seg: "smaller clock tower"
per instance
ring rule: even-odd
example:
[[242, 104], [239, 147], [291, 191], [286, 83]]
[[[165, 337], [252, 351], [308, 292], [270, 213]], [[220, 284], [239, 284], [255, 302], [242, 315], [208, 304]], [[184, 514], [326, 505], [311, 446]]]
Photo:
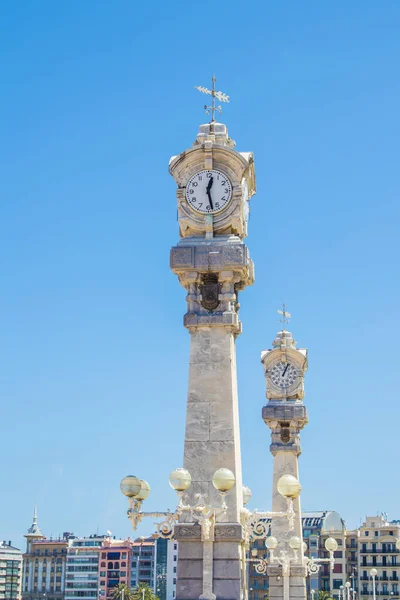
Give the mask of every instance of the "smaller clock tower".
[[[300, 438], [300, 431], [308, 422], [307, 410], [303, 403], [304, 391], [304, 375], [307, 369], [307, 349], [296, 349], [296, 343], [291, 333], [285, 329], [286, 322], [290, 316], [284, 305], [282, 312], [284, 327], [277, 333], [272, 349], [261, 352], [261, 360], [265, 371], [268, 403], [262, 409], [262, 418], [271, 431], [271, 440], [270, 451], [274, 458], [272, 508], [273, 512], [286, 512], [286, 500], [277, 492], [277, 482], [282, 475], [289, 474], [299, 479], [298, 458], [301, 453]], [[274, 561], [268, 566], [269, 584], [269, 600], [281, 600], [284, 596], [284, 579], [289, 576], [289, 597], [298, 600], [306, 600], [305, 567], [301, 563], [302, 551], [297, 562], [290, 562], [290, 573], [283, 573], [280, 564]], [[295, 518], [294, 529], [289, 531], [287, 518], [272, 517], [271, 535], [277, 538], [279, 545], [277, 551], [291, 552], [288, 543], [291, 536], [297, 536], [302, 540], [302, 530], [300, 498], [296, 498], [294, 502]]]

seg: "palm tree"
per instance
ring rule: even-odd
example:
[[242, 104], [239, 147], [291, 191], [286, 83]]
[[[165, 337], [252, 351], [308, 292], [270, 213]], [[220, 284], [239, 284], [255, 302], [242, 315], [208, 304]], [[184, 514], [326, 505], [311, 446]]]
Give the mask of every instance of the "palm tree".
[[318, 593], [317, 600], [332, 600], [330, 593], [327, 591], [319, 590]]
[[159, 600], [158, 596], [154, 592], [152, 588], [146, 583], [139, 583], [133, 591], [130, 600]]
[[115, 588], [112, 596], [113, 600], [133, 600], [133, 592], [126, 584], [122, 583], [115, 587]]

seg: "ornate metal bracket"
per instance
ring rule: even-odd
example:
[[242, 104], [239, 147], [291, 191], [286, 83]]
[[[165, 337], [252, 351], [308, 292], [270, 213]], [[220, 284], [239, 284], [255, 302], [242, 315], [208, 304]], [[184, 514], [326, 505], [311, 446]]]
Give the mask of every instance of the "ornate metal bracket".
[[128, 518], [131, 522], [134, 531], [145, 517], [164, 517], [164, 520], [156, 524], [159, 535], [164, 538], [169, 539], [173, 537], [175, 525], [180, 521], [181, 516], [185, 513], [189, 515], [191, 519], [199, 524], [201, 528], [201, 537], [203, 541], [214, 541], [214, 525], [217, 517], [226, 513], [228, 508], [226, 501], [226, 490], [219, 490], [221, 501], [221, 506], [214, 506], [207, 504], [206, 500], [207, 496], [199, 493], [195, 495], [195, 502], [193, 505], [185, 504], [183, 499], [184, 491], [176, 490], [178, 497], [178, 503], [174, 513], [169, 510], [165, 511], [145, 512], [141, 511], [143, 500], [128, 495], [129, 508], [127, 512]]
[[335, 565], [334, 553], [333, 551], [329, 551], [330, 557], [325, 559], [309, 558], [305, 557], [307, 572], [310, 575], [318, 573], [323, 563], [330, 563], [330, 568], [333, 572], [334, 563]]
[[288, 521], [289, 531], [294, 530], [294, 521], [295, 513], [293, 505], [293, 498], [286, 498], [287, 506], [286, 512], [258, 511], [257, 509], [252, 512], [245, 508], [241, 512], [241, 519], [245, 534], [245, 541], [248, 545], [252, 539], [266, 538], [268, 534], [268, 524], [265, 519], [272, 518], [287, 518]]

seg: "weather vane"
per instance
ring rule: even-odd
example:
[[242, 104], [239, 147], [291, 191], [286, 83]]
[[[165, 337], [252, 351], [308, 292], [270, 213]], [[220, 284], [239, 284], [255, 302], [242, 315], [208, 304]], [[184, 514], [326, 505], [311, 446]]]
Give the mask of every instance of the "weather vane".
[[212, 80], [212, 89], [210, 90], [202, 86], [195, 86], [195, 88], [201, 92], [212, 96], [212, 101], [211, 106], [205, 105], [204, 108], [207, 115], [211, 113], [212, 117], [211, 122], [215, 122], [214, 116], [216, 111], [222, 114], [222, 108], [220, 105], [218, 106], [215, 105], [215, 98], [222, 102], [226, 102], [229, 103], [229, 96], [225, 94], [220, 91], [216, 92], [215, 89], [215, 85], [216, 79], [214, 74]]
[[286, 305], [287, 304], [283, 303], [283, 310], [279, 310], [277, 311], [282, 317], [279, 321], [283, 323], [283, 328], [285, 331], [286, 323], [287, 325], [292, 315], [286, 309]]

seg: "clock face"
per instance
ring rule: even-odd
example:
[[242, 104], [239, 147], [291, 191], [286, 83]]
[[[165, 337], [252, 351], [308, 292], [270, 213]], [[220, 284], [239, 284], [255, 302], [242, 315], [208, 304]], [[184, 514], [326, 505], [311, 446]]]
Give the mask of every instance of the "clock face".
[[273, 384], [278, 387], [284, 389], [292, 386], [296, 383], [298, 376], [297, 370], [291, 363], [287, 362], [288, 363], [279, 362], [271, 369], [270, 376]]
[[232, 187], [231, 183], [226, 175], [220, 171], [216, 170], [202, 170], [193, 175], [186, 185], [186, 198], [189, 204], [195, 211], [205, 214], [214, 214], [220, 211], [226, 207], [230, 201], [232, 196]]

